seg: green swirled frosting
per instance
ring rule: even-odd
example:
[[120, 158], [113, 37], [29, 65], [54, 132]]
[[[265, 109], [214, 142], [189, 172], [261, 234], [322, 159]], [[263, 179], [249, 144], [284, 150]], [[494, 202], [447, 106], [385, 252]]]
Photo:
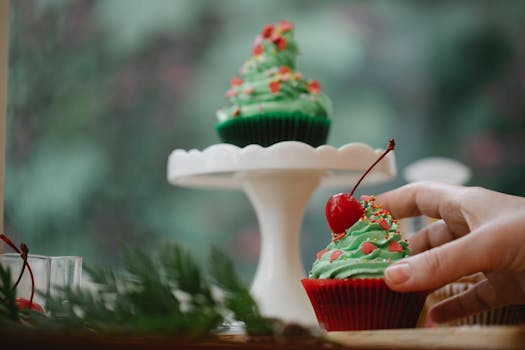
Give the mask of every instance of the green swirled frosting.
[[266, 25], [254, 41], [252, 55], [243, 65], [240, 70], [240, 77], [232, 77], [231, 86], [226, 95], [231, 104], [217, 111], [217, 117], [220, 122], [239, 117], [248, 117], [268, 112], [300, 113], [314, 117], [327, 118], [331, 113], [331, 101], [320, 89], [319, 83], [315, 80], [307, 80], [296, 69], [296, 58], [298, 54], [298, 49], [293, 33], [293, 25], [285, 20], [276, 25]]
[[375, 198], [371, 196], [362, 196], [361, 204], [364, 209], [364, 214], [361, 219], [343, 233], [339, 234], [332, 234], [332, 240], [327, 247], [319, 252], [308, 277], [318, 279], [372, 278], [383, 278], [384, 269], [393, 262], [404, 258], [410, 255], [408, 244], [400, 235], [398, 222], [389, 213], [374, 202]]

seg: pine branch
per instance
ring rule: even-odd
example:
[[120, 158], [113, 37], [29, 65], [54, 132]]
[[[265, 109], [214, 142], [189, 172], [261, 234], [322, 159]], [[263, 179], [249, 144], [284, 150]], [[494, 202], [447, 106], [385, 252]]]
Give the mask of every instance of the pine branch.
[[[210, 333], [224, 321], [224, 306], [213, 297], [211, 290], [212, 286], [203, 278], [203, 273], [188, 251], [177, 245], [171, 245], [155, 256], [151, 256], [139, 250], [126, 249], [124, 253], [125, 273], [117, 274], [107, 269], [86, 269], [97, 288], [94, 292], [65, 290], [48, 303], [49, 312], [56, 320], [66, 326], [82, 326], [86, 328], [109, 331], [122, 331], [145, 332], [149, 331], [177, 333], [196, 336]], [[60, 301], [67, 299], [67, 303]]]
[[230, 259], [214, 246], [211, 251], [210, 261], [211, 271], [211, 275], [216, 284], [226, 292], [225, 301], [226, 305], [233, 313], [236, 319], [245, 323], [246, 332], [251, 335], [269, 335], [273, 333], [273, 329], [271, 321], [263, 317], [260, 313], [257, 305], [244, 284], [240, 280], [236, 274], [232, 263]]
[[[210, 269], [211, 281], [192, 257], [189, 251], [176, 244], [164, 248], [157, 254], [151, 255], [139, 250], [125, 249], [123, 254], [125, 271], [121, 273], [116, 273], [106, 268], [85, 268], [96, 288], [92, 290], [75, 290], [63, 288], [46, 300], [47, 317], [33, 312], [19, 311], [14, 302], [15, 298], [9, 272], [0, 266], [0, 297], [6, 300], [0, 304], [0, 325], [8, 322], [16, 324], [28, 319], [33, 327], [45, 329], [60, 329], [91, 330], [107, 332], [148, 332], [178, 334], [189, 336], [209, 335], [233, 315], [235, 319], [244, 322], [248, 334], [267, 335], [272, 334], [273, 330], [271, 321], [262, 317], [256, 304], [246, 287], [238, 277], [231, 261], [217, 249], [213, 248], [210, 255]], [[218, 288], [222, 290], [224, 297], [219, 297], [213, 291]]]
[[0, 324], [15, 322], [18, 318], [18, 310], [15, 304], [15, 291], [12, 284], [11, 278], [11, 274], [9, 269], [0, 264], [0, 315], [4, 315], [6, 317], [0, 318]]
[[168, 278], [176, 283], [174, 287], [183, 292], [187, 293], [192, 296], [192, 302], [194, 306], [208, 303], [215, 304], [210, 287], [207, 282], [203, 277], [199, 267], [188, 251], [177, 245], [166, 247], [166, 250], [160, 255], [164, 264]]

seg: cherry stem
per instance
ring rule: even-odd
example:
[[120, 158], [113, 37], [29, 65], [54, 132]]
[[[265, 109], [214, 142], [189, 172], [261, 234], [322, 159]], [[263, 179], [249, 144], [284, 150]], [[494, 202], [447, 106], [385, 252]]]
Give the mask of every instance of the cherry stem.
[[378, 163], [391, 151], [394, 150], [395, 146], [395, 141], [393, 138], [389, 140], [389, 144], [385, 151], [383, 153], [366, 171], [360, 178], [356, 184], [355, 185], [350, 194], [350, 197], [352, 197], [355, 191], [359, 185], [366, 176], [376, 165]]
[[25, 259], [24, 261], [24, 265], [23, 263], [22, 269], [19, 274], [18, 278], [12, 288], [13, 290], [16, 289], [16, 288], [20, 282], [23, 275], [25, 271], [26, 266]]
[[22, 253], [18, 248], [5, 234], [1, 233], [0, 234], [0, 239], [1, 239], [12, 248], [16, 252], [20, 254], [22, 254]]
[[34, 276], [31, 268], [29, 263], [28, 262], [28, 254], [29, 250], [26, 244], [25, 243], [21, 243], [21, 249], [23, 253], [24, 265], [25, 266], [27, 266], [30, 275], [31, 283], [31, 294], [29, 302], [30, 307], [33, 303], [33, 301], [35, 290], [35, 285]]
[[35, 285], [34, 276], [32, 270], [28, 261], [28, 255], [29, 249], [25, 243], [20, 243], [20, 249], [4, 234], [0, 232], [0, 238], [16, 252], [21, 256], [24, 262], [23, 266], [17, 280], [11, 289], [15, 290], [18, 285], [25, 271], [26, 266], [30, 274], [31, 284], [31, 294], [29, 304], [31, 306], [33, 302]]
[[[0, 238], [14, 250], [19, 254], [22, 256], [22, 252], [16, 246], [5, 234], [0, 234]], [[21, 271], [19, 274], [18, 278], [12, 288], [13, 291], [18, 285], [22, 277], [26, 267], [25, 261], [24, 263]]]

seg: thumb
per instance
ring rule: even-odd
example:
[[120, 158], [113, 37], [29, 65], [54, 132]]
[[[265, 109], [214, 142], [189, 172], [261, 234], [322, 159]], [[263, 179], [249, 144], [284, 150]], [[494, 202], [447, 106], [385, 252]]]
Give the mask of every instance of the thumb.
[[487, 251], [483, 248], [487, 243], [480, 239], [475, 239], [473, 231], [472, 233], [458, 239], [402, 260], [391, 265], [385, 270], [385, 282], [392, 289], [398, 291], [417, 291], [432, 290], [454, 281], [464, 276], [477, 272], [491, 270], [491, 265], [492, 257], [482, 254]]

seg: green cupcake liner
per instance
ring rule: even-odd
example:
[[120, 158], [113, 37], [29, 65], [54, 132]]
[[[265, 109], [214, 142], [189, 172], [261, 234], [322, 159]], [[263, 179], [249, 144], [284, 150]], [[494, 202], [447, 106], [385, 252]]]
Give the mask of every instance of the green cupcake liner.
[[216, 130], [222, 142], [233, 144], [242, 147], [252, 144], [258, 144], [265, 147], [283, 141], [300, 141], [315, 147], [325, 144], [327, 140], [331, 122], [329, 118], [310, 116], [299, 112], [295, 113], [264, 113], [247, 117], [239, 117], [222, 122], [216, 125]]

